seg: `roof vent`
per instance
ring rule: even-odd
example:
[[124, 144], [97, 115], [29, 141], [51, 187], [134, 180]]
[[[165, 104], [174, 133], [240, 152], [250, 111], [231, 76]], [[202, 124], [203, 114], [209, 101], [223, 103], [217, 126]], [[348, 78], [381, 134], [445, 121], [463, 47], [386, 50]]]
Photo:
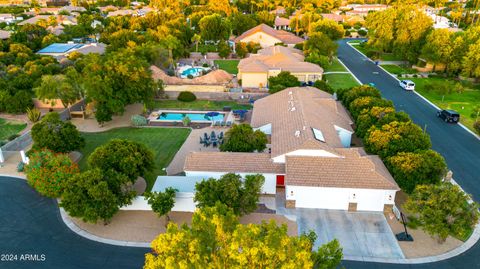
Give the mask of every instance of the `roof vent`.
[[294, 108], [293, 106], [291, 109], [292, 112], [296, 110], [295, 106]]
[[295, 132], [295, 136], [298, 137], [300, 136], [300, 131], [298, 130], [296, 131]]
[[292, 91], [289, 91], [288, 94], [291, 95], [293, 94]]

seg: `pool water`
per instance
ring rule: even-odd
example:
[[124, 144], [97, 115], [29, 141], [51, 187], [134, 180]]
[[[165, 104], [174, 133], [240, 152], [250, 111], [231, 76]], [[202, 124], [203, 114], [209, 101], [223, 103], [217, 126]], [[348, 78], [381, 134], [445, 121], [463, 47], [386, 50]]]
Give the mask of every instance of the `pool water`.
[[190, 75], [194, 76], [198, 76], [202, 74], [203, 68], [189, 68], [185, 70], [181, 73], [182, 76], [186, 76]]
[[192, 122], [199, 121], [223, 121], [225, 115], [220, 113], [220, 114], [216, 116], [212, 117], [207, 116], [206, 113], [174, 113], [164, 112], [157, 118], [158, 120], [173, 121], [182, 121], [185, 116], [188, 116]]

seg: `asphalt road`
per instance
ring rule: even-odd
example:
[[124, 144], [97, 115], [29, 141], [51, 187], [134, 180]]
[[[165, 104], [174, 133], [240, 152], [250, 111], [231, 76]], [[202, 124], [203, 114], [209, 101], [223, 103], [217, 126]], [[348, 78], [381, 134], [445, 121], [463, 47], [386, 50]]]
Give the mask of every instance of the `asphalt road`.
[[[135, 248], [114, 246], [95, 242], [79, 236], [70, 230], [62, 221], [58, 208], [56, 200], [41, 197], [21, 179], [0, 177], [0, 269], [21, 268], [61, 269], [76, 268], [92, 269], [97, 268], [122, 268], [129, 269], [142, 267], [144, 262], [144, 255], [150, 249], [142, 248]], [[37, 255], [37, 259], [41, 259], [44, 254], [45, 261], [28, 261], [30, 255]], [[16, 261], [6, 261], [5, 259], [13, 258], [16, 254]]]
[[[480, 140], [456, 124], [448, 124], [436, 117], [436, 109], [421, 98], [412, 92], [406, 91], [400, 88], [397, 81], [361, 54], [346, 44], [347, 40], [339, 41], [338, 57], [363, 84], [372, 83], [381, 91], [383, 97], [393, 101], [397, 110], [407, 112], [415, 123], [426, 129], [431, 138], [432, 148], [443, 155], [450, 170], [452, 170], [455, 181], [459, 183], [465, 191], [471, 194], [476, 201], [480, 201]], [[477, 243], [474, 247], [462, 255], [445, 261], [420, 265], [391, 265], [375, 263], [343, 262], [347, 268], [437, 268], [480, 268], [480, 243]]]

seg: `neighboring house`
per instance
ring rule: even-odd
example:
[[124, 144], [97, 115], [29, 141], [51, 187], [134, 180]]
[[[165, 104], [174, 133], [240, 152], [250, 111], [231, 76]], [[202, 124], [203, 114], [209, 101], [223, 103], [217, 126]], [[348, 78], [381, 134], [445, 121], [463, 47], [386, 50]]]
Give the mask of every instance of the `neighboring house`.
[[274, 29], [277, 30], [290, 30], [290, 19], [281, 17], [276, 17], [275, 21], [274, 22]]
[[256, 101], [254, 104], [251, 125], [269, 135], [271, 143], [266, 153], [199, 152], [192, 152], [187, 155], [184, 168], [187, 177], [217, 178], [226, 173], [236, 173], [243, 176], [258, 173], [265, 176], [265, 182], [262, 188], [262, 193], [275, 195], [277, 187], [284, 187], [286, 207], [331, 209], [355, 211], [389, 211], [393, 206], [398, 186], [379, 157], [366, 154], [363, 148], [350, 148], [351, 138], [353, 133], [352, 122], [344, 107], [329, 94], [312, 87], [298, 87], [287, 89]]
[[330, 13], [322, 13], [324, 14], [319, 14], [325, 19], [329, 19], [337, 22], [338, 23], [343, 23], [345, 21], [344, 16], [338, 14]]
[[48, 31], [56, 36], [58, 36], [62, 34], [63, 34], [64, 30], [65, 27], [61, 25], [56, 25], [58, 26], [51, 26], [47, 27], [47, 31]]
[[1, 30], [0, 31], [0, 40], [5, 40], [10, 38], [11, 34], [9, 31]]
[[101, 13], [109, 13], [107, 12], [118, 10], [118, 7], [111, 5], [107, 5], [109, 6], [98, 7], [98, 9], [99, 9]]
[[4, 23], [10, 24], [16, 22], [20, 20], [23, 20], [23, 17], [20, 16], [18, 17], [12, 14], [0, 14], [0, 22], [6, 22]]
[[78, 52], [82, 54], [87, 54], [92, 53], [103, 54], [106, 48], [106, 44], [101, 43], [79, 44], [71, 42], [73, 43], [55, 43], [48, 46], [38, 51], [37, 54], [44, 55], [49, 55], [54, 57], [58, 59], [66, 58], [70, 53], [74, 52]]
[[196, 204], [194, 201], [195, 187], [196, 183], [198, 183], [204, 180], [204, 177], [199, 177], [191, 176], [187, 177], [183, 176], [158, 176], [153, 187], [152, 188], [151, 192], [164, 192], [166, 188], [171, 187], [177, 190], [176, 194], [174, 208], [173, 206], [172, 211], [189, 212], [194, 212], [196, 208]]
[[351, 16], [357, 15], [358, 16], [365, 17], [367, 16], [369, 12], [378, 11], [382, 11], [388, 8], [388, 6], [387, 5], [375, 4], [367, 4], [363, 5], [353, 4], [354, 5], [349, 5], [346, 7], [351, 9], [347, 11], [346, 10], [346, 15]]
[[287, 71], [298, 78], [302, 82], [306, 82], [320, 80], [323, 74], [323, 69], [318, 65], [304, 61], [304, 57], [301, 50], [280, 46], [275, 46], [260, 50], [259, 50], [257, 54], [252, 54], [247, 58], [240, 60], [238, 67], [238, 79], [242, 79], [242, 88], [261, 88], [268, 87], [268, 77], [276, 76], [283, 71]]
[[17, 24], [19, 25], [32, 24], [36, 24], [40, 21], [48, 21], [51, 16], [52, 18], [52, 16], [56, 18], [58, 24], [69, 25], [77, 25], [77, 20], [75, 16], [57, 15], [37, 15], [37, 16], [30, 18], [19, 23]]
[[285, 8], [281, 6], [277, 6], [276, 9], [269, 12], [271, 14], [275, 14], [276, 16], [280, 16], [286, 14], [286, 12]]
[[60, 11], [66, 11], [70, 13], [75, 12], [86, 12], [86, 9], [85, 8], [80, 6], [81, 7], [77, 6], [65, 6], [61, 8], [60, 7]]
[[271, 47], [277, 44], [281, 44], [282, 43], [290, 47], [292, 47], [296, 44], [300, 43], [304, 41], [304, 39], [293, 34], [289, 32], [281, 30], [276, 30], [269, 26], [265, 24], [261, 24], [245, 32], [234, 40], [236, 44], [237, 43], [242, 42], [247, 43], [252, 42], [259, 43], [263, 49], [264, 48]]
[[119, 10], [108, 12], [107, 17], [118, 16], [137, 16], [142, 17], [146, 15], [148, 13], [152, 11], [153, 11], [153, 9], [149, 7], [142, 7], [144, 8], [134, 10], [130, 9]]

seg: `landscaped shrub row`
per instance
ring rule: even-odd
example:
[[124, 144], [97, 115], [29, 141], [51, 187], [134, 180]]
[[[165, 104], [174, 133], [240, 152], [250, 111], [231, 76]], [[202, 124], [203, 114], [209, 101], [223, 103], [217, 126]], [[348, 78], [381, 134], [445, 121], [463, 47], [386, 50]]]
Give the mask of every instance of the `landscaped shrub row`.
[[396, 112], [391, 101], [381, 98], [381, 94], [376, 88], [366, 85], [362, 85], [354, 88], [337, 90], [337, 95], [344, 105], [350, 112], [356, 124], [356, 133], [358, 137], [362, 138], [366, 149], [369, 153], [379, 155], [382, 159], [403, 191], [411, 194], [417, 185], [426, 184], [439, 184], [446, 171], [446, 164], [442, 156], [431, 149], [430, 137], [417, 125], [412, 122], [407, 114], [403, 112]]

